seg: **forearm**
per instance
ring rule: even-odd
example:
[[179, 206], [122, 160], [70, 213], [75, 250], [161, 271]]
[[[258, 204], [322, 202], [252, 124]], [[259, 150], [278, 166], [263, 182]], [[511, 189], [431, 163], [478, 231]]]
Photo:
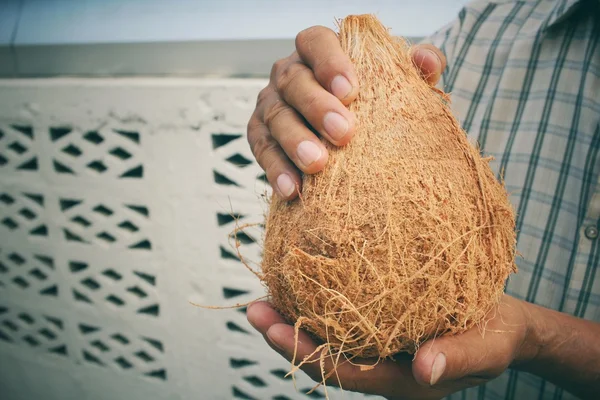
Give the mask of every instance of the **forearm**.
[[526, 342], [521, 352], [523, 356], [514, 364], [513, 368], [529, 372], [539, 376], [559, 386], [576, 395], [586, 399], [598, 398], [600, 391], [600, 324], [573, 317], [569, 315], [528, 303], [523, 305], [530, 318], [530, 324]]

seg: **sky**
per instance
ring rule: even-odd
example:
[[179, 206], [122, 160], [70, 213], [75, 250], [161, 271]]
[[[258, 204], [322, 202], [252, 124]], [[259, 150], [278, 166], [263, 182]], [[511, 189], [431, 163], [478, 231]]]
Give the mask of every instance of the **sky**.
[[[293, 38], [301, 30], [313, 25], [323, 25], [333, 28], [335, 19], [344, 17], [349, 14], [374, 13], [397, 35], [408, 36], [427, 36], [453, 19], [467, 1], [463, 0], [168, 0], [23, 0], [19, 12], [18, 27], [14, 36], [15, 42], [21, 44], [94, 43], [173, 41], [259, 39], [278, 39]], [[11, 3], [17, 4], [19, 0], [3, 0], [6, 12]], [[0, 8], [0, 20], [3, 12]]]

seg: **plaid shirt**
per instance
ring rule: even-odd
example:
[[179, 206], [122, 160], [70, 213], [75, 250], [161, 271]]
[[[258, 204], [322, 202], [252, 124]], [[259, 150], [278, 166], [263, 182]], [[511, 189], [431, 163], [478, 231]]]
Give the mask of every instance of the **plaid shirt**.
[[[495, 157], [492, 167], [503, 175], [517, 213], [518, 249], [522, 256], [518, 259], [519, 273], [510, 278], [506, 291], [512, 296], [583, 318], [600, 322], [600, 238], [598, 234], [600, 211], [599, 159], [600, 139], [600, 0], [555, 0], [501, 1], [476, 1], [462, 10], [456, 20], [432, 36], [428, 41], [441, 49], [448, 58], [448, 66], [439, 87], [452, 94], [452, 109], [471, 138], [478, 141], [484, 153]], [[554, 385], [530, 374], [510, 370], [485, 385], [452, 395], [450, 399], [568, 399], [574, 397]]]

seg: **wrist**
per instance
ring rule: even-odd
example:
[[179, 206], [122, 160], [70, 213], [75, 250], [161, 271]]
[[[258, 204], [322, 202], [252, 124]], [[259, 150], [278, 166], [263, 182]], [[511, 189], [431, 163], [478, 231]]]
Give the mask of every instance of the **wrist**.
[[531, 373], [551, 382], [562, 388], [583, 398], [596, 399], [600, 389], [600, 340], [600, 324], [574, 317], [570, 315], [525, 302], [520, 302], [524, 313], [524, 323], [525, 329], [522, 343], [516, 352], [510, 367], [519, 370]]
[[523, 314], [525, 326], [523, 340], [515, 355], [511, 368], [521, 369], [525, 370], [537, 360], [544, 346], [545, 340], [544, 316], [542, 314], [543, 309], [531, 303], [521, 300], [517, 300], [519, 306]]

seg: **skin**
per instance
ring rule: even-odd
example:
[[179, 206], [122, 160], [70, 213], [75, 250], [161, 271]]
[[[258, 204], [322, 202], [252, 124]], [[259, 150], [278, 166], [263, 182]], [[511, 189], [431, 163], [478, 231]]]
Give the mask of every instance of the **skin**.
[[[379, 395], [389, 399], [439, 399], [462, 389], [482, 384], [498, 376], [508, 367], [532, 373], [542, 377], [584, 399], [597, 399], [600, 392], [600, 324], [580, 319], [513, 298], [505, 295], [485, 330], [485, 334], [474, 328], [460, 335], [441, 337], [424, 343], [414, 356], [399, 354], [392, 360], [381, 361], [373, 370], [363, 371], [356, 364], [374, 365], [376, 359], [353, 360], [354, 365], [345, 362], [337, 366], [337, 375], [327, 380], [327, 385], [340, 386], [347, 390]], [[247, 313], [248, 320], [272, 348], [288, 360], [292, 360], [294, 349], [294, 327], [289, 324], [266, 302], [258, 302], [249, 306]], [[302, 360], [314, 352], [318, 345], [304, 332], [299, 332], [296, 360]], [[322, 374], [318, 362], [305, 364], [302, 368], [315, 382], [322, 382]], [[326, 375], [334, 367], [330, 359], [326, 359], [325, 366]]]
[[[248, 123], [247, 137], [253, 153], [275, 191], [283, 198], [290, 200], [296, 197], [301, 189], [301, 173], [313, 174], [322, 170], [327, 162], [328, 153], [315, 132], [335, 145], [342, 146], [350, 141], [355, 131], [356, 123], [354, 116], [346, 107], [356, 98], [359, 88], [357, 77], [351, 62], [341, 49], [336, 35], [332, 30], [322, 27], [313, 27], [299, 33], [296, 39], [296, 51], [289, 56], [276, 62], [271, 71], [269, 84], [259, 93], [256, 108]], [[413, 59], [427, 81], [433, 84], [437, 82], [446, 64], [444, 55], [433, 46], [418, 46], [413, 52]], [[336, 122], [343, 127], [336, 129]]]
[[[504, 295], [498, 307], [491, 315], [484, 332], [474, 328], [460, 335], [442, 337], [423, 343], [414, 357], [404, 354], [378, 363], [374, 369], [363, 371], [356, 365], [345, 363], [337, 366], [337, 373], [327, 380], [327, 384], [354, 391], [380, 395], [390, 399], [440, 399], [451, 393], [492, 380], [509, 367], [534, 373], [583, 398], [597, 398], [600, 385], [600, 324], [580, 319]], [[288, 57], [276, 62], [272, 69], [269, 84], [259, 94], [256, 108], [248, 124], [248, 140], [253, 153], [277, 194], [288, 201], [295, 198], [301, 189], [301, 173], [312, 174], [324, 169], [328, 155], [318, 136], [324, 137], [334, 145], [343, 146], [351, 140], [356, 128], [354, 116], [346, 107], [358, 95], [359, 83], [351, 63], [342, 50], [334, 32], [327, 28], [316, 26], [301, 32], [296, 39], [296, 51]], [[294, 328], [266, 302], [256, 302], [247, 307], [247, 317], [252, 326], [261, 333], [269, 345], [288, 360], [292, 360], [294, 348]], [[429, 84], [436, 84], [447, 64], [443, 54], [433, 46], [424, 45], [413, 48], [413, 61]], [[314, 352], [318, 345], [302, 330], [299, 335], [296, 360], [302, 360]], [[318, 363], [304, 363], [302, 369], [317, 382], [322, 382], [322, 373]], [[354, 364], [374, 364], [375, 360], [354, 360]], [[325, 361], [326, 375], [334, 367], [329, 359]]]

